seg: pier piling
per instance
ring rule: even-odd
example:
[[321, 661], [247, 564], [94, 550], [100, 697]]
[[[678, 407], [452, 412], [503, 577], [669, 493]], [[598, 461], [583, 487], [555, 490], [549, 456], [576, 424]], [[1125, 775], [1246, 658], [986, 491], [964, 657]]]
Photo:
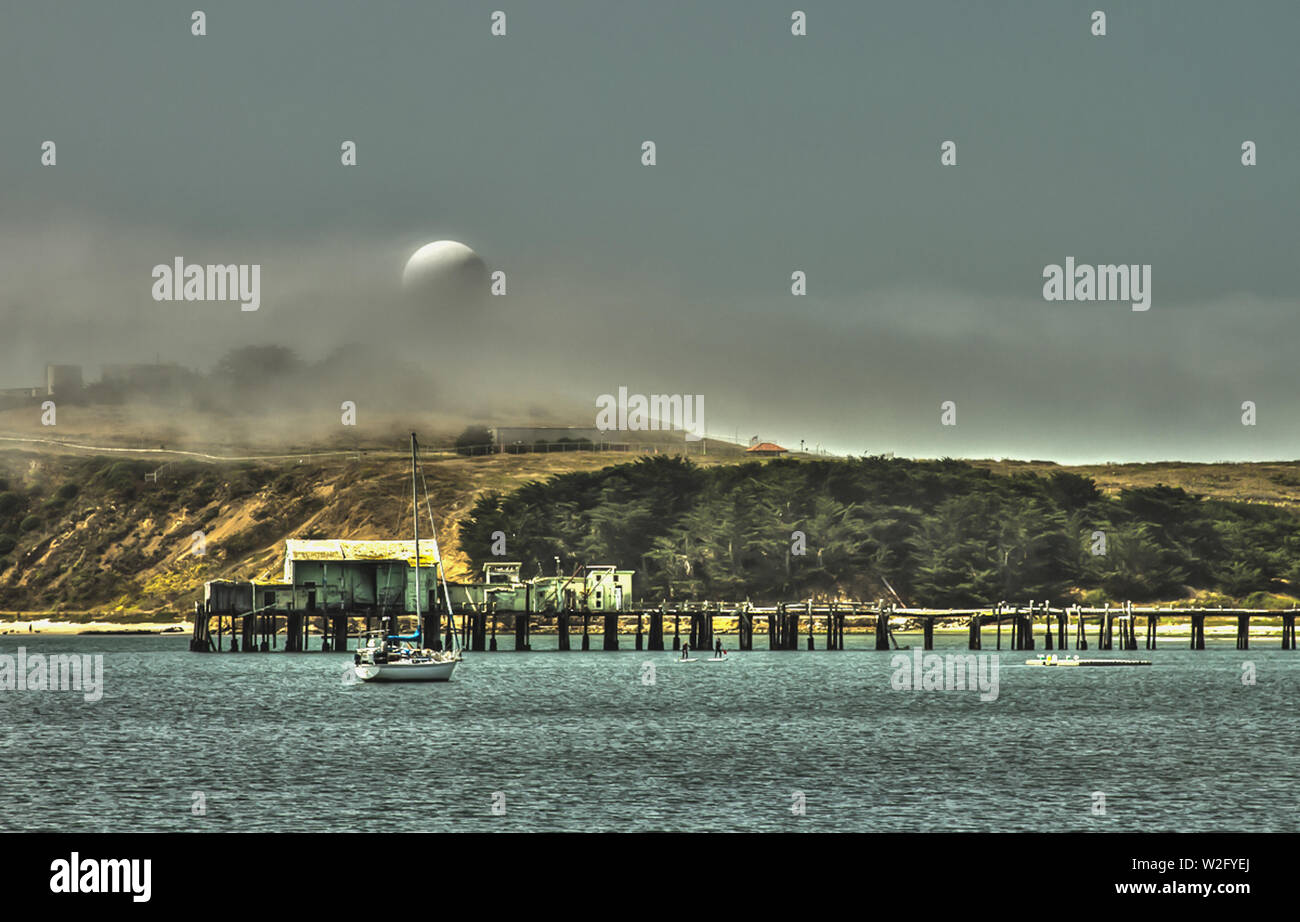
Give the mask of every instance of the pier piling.
[[421, 639], [433, 650], [443, 650], [442, 636], [442, 615], [439, 607], [435, 605], [430, 607], [426, 614], [426, 629], [428, 633], [428, 639]]
[[878, 602], [875, 633], [875, 650], [890, 650], [889, 610], [882, 602]]
[[748, 610], [743, 609], [738, 611], [737, 616], [738, 640], [738, 649], [747, 651], [752, 649], [753, 623], [753, 619]]

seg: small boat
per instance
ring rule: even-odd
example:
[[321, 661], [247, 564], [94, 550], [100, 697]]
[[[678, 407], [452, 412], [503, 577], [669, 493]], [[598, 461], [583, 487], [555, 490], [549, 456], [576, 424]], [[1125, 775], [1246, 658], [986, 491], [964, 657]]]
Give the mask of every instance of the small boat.
[[414, 593], [417, 630], [414, 634], [402, 635], [397, 631], [398, 615], [390, 615], [388, 629], [364, 633], [365, 643], [358, 648], [354, 657], [354, 668], [357, 678], [366, 682], [445, 682], [450, 680], [455, 667], [462, 659], [454, 623], [449, 592], [444, 574], [430, 505], [429, 514], [436, 571], [441, 578], [444, 599], [449, 619], [453, 648], [447, 651], [428, 649], [423, 642], [426, 636], [425, 618], [421, 610], [419, 512], [417, 476], [419, 469], [416, 435], [411, 432], [414, 557]]

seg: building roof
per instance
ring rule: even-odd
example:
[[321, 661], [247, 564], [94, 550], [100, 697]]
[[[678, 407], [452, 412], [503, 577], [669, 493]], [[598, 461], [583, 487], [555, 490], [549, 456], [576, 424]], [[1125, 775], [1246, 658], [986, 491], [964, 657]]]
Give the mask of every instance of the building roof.
[[762, 442], [748, 447], [746, 452], [786, 452], [786, 449], [772, 442]]
[[[294, 561], [361, 561], [370, 562], [403, 561], [409, 566], [415, 565], [414, 540], [353, 540], [331, 539], [322, 540], [288, 539], [285, 543], [285, 581], [292, 580], [291, 566]], [[420, 543], [420, 567], [432, 567], [439, 561], [431, 539]]]

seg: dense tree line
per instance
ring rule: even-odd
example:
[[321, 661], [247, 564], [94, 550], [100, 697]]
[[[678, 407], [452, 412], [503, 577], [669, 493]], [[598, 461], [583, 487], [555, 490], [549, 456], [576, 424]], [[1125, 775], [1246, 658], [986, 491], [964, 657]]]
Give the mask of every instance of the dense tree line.
[[[787, 460], [702, 468], [678, 457], [655, 457], [592, 472], [566, 474], [504, 494], [482, 496], [460, 528], [462, 546], [478, 566], [491, 558], [494, 531], [505, 532], [508, 559], [523, 561], [525, 576], [553, 572], [555, 556], [566, 573], [579, 563], [610, 563], [637, 570], [637, 594], [648, 599], [705, 599], [890, 598], [886, 582], [909, 604], [950, 607], [1032, 598], [1059, 600], [1084, 593], [1116, 600], [1174, 599], [1201, 589], [1240, 599], [1257, 592], [1286, 592], [1300, 577], [1300, 519], [1282, 507], [1204, 499], [1172, 487], [1135, 488], [1104, 496], [1092, 480], [1072, 473], [1002, 476], [955, 460], [915, 461], [869, 457], [853, 460], [806, 462]], [[806, 552], [800, 555], [796, 531], [806, 535]]]

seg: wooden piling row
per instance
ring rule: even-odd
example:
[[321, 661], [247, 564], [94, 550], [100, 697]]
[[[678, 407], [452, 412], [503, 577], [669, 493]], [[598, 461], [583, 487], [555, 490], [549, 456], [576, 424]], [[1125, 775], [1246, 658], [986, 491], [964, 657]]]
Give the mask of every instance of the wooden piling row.
[[692, 650], [713, 649], [713, 616], [711, 612], [691, 612], [689, 643]]
[[[1273, 612], [1261, 610], [1140, 608], [1131, 603], [1087, 609], [1075, 604], [1054, 609], [1048, 601], [1030, 600], [1026, 606], [1000, 602], [988, 610], [912, 610], [878, 601], [874, 609], [876, 650], [898, 649], [892, 633], [892, 619], [897, 616], [919, 624], [923, 649], [933, 651], [938, 621], [968, 617], [968, 648], [982, 650], [982, 628], [990, 616], [995, 620], [997, 649], [1002, 649], [1003, 617], [1009, 622], [1011, 650], [1034, 650], [1038, 617], [1043, 617], [1043, 649], [1067, 651], [1072, 632], [1077, 650], [1088, 650], [1089, 617], [1098, 616], [1095, 642], [1099, 650], [1138, 650], [1137, 618], [1145, 616], [1145, 649], [1156, 649], [1161, 617], [1190, 618], [1192, 649], [1205, 650], [1205, 618], [1235, 616], [1237, 650], [1249, 650], [1251, 617], [1267, 615], [1281, 617], [1281, 649], [1297, 650], [1295, 632], [1296, 610]], [[618, 651], [621, 617], [635, 617], [635, 649], [664, 650], [664, 617], [673, 614], [674, 650], [682, 646], [682, 615], [687, 615], [688, 640], [694, 650], [713, 649], [717, 616], [736, 617], [738, 650], [752, 650], [757, 617], [766, 617], [769, 650], [816, 649], [816, 635], [824, 630], [826, 650], [844, 650], [847, 614], [865, 615], [859, 603], [828, 603], [818, 608], [809, 600], [756, 610], [748, 601], [724, 608], [721, 603], [686, 603], [674, 611], [662, 604], [657, 610], [624, 612], [556, 612], [557, 648], [569, 651], [572, 615], [582, 614], [582, 649], [589, 650], [593, 616], [603, 621], [603, 650]], [[280, 614], [284, 615], [285, 652], [309, 650], [314, 618], [322, 652], [347, 650], [350, 618], [365, 616], [367, 628], [376, 620], [389, 632], [401, 633], [395, 617], [371, 612], [355, 613], [314, 610], [211, 611], [205, 603], [195, 603], [190, 650], [223, 652], [227, 633], [230, 652], [268, 652], [278, 646]], [[474, 651], [495, 650], [498, 620], [492, 606], [463, 614], [457, 629], [463, 631], [465, 648]], [[499, 627], [514, 631], [516, 651], [531, 650], [532, 614], [516, 611]], [[443, 613], [434, 605], [425, 616], [426, 645], [442, 649]], [[453, 621], [445, 621], [446, 645], [452, 644]], [[805, 641], [800, 619], [808, 617]]]
[[799, 609], [783, 604], [768, 616], [769, 650], [797, 650], [799, 638]]
[[1031, 599], [1028, 609], [1023, 609], [1016, 605], [1013, 610], [1011, 630], [1011, 650], [1033, 650], [1035, 646], [1035, 640], [1033, 634], [1033, 620], [1034, 604]]
[[201, 602], [194, 602], [194, 624], [189, 648], [191, 652], [212, 652], [216, 649], [211, 637], [210, 626], [211, 614], [206, 605]]
[[1109, 605], [1099, 621], [1097, 648], [1100, 650], [1112, 650], [1113, 615], [1109, 610]]
[[[844, 636], [845, 614], [837, 610], [836, 604], [832, 603], [827, 618], [826, 625], [827, 637], [826, 646], [827, 650], [844, 650]], [[811, 617], [810, 619], [810, 631], [811, 629]]]

